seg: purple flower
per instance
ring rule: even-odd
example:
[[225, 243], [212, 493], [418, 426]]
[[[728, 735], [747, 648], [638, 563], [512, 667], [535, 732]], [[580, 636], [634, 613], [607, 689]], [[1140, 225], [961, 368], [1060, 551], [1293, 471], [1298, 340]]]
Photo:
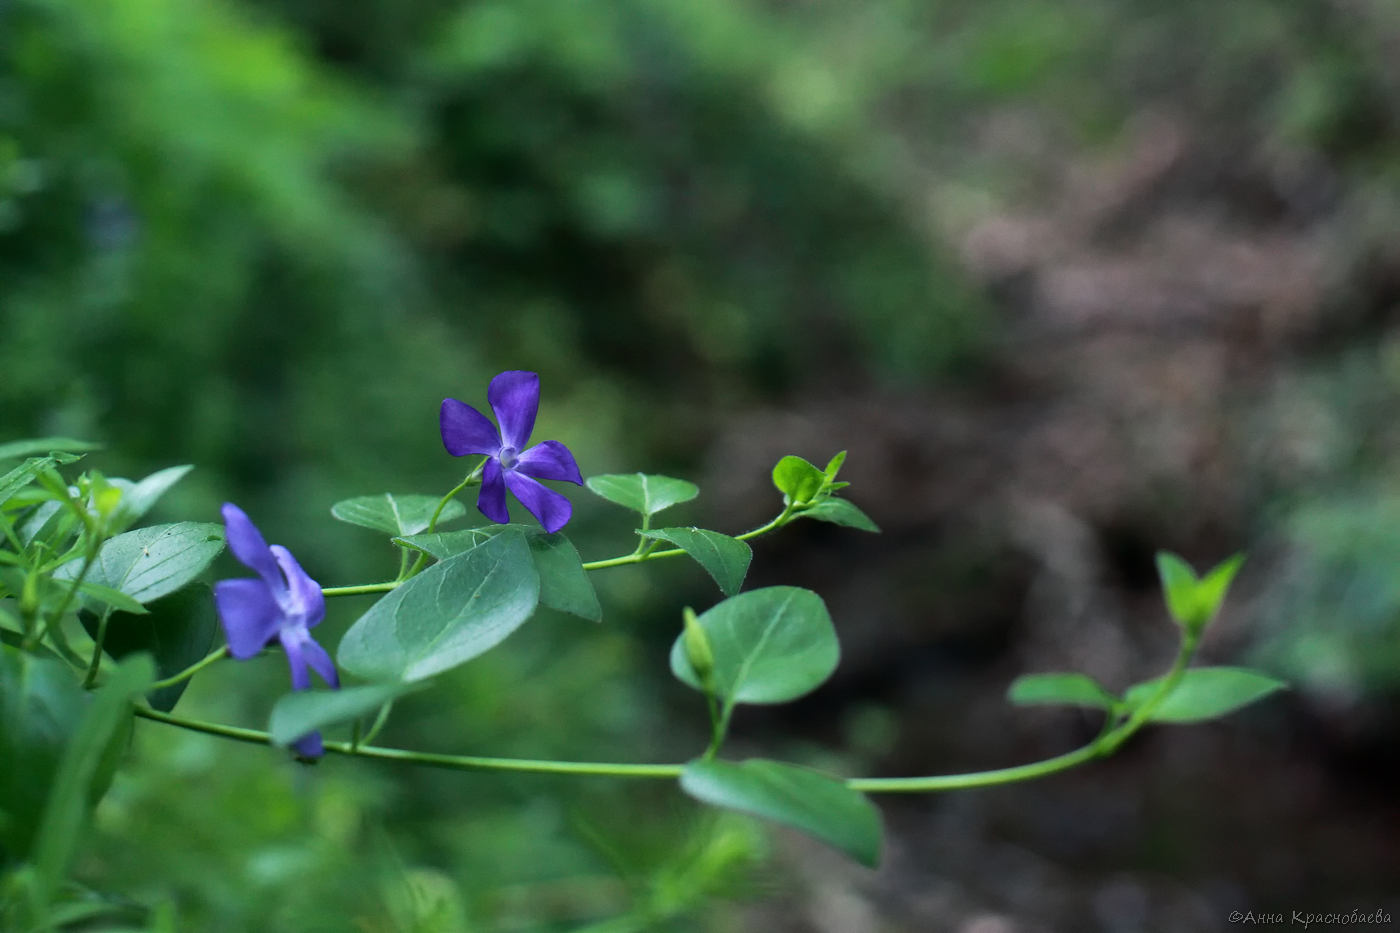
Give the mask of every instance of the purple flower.
[[508, 488], [549, 533], [556, 532], [570, 520], [572, 509], [569, 499], [539, 483], [538, 479], [567, 481], [582, 485], [583, 480], [572, 454], [561, 442], [551, 440], [526, 448], [536, 418], [540, 391], [538, 374], [525, 371], [505, 371], [494, 377], [488, 389], [487, 398], [500, 426], [500, 431], [475, 408], [453, 398], [444, 399], [440, 412], [440, 427], [444, 446], [454, 457], [481, 453], [489, 458], [484, 465], [477, 507], [489, 519], [500, 524], [510, 521], [505, 497]]
[[[229, 502], [222, 507], [227, 543], [235, 557], [258, 574], [260, 579], [244, 578], [219, 581], [214, 586], [215, 600], [233, 659], [250, 659], [277, 638], [289, 660], [293, 690], [303, 690], [310, 687], [310, 669], [314, 669], [329, 686], [339, 688], [339, 680], [331, 657], [311, 636], [308, 630], [323, 621], [326, 604], [320, 586], [308, 576], [290, 552], [280, 545], [269, 546], [244, 511]], [[293, 746], [302, 757], [318, 757], [324, 752], [320, 732], [313, 732], [296, 741]]]

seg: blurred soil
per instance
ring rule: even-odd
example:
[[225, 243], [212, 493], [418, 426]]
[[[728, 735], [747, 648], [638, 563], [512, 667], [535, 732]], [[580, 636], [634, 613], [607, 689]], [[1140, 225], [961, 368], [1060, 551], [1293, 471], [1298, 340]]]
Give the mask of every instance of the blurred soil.
[[[810, 522], [755, 562], [754, 581], [811, 585], [828, 599], [845, 651], [835, 682], [805, 704], [736, 723], [756, 744], [791, 730], [823, 745], [863, 750], [871, 774], [941, 773], [1003, 766], [1063, 752], [1090, 739], [1098, 723], [1075, 712], [1010, 709], [1002, 695], [1019, 672], [1082, 669], [1116, 690], [1165, 668], [1175, 647], [1153, 571], [1153, 550], [1167, 547], [1204, 567], [1258, 541], [1271, 495], [1305, 488], [1327, 470], [1327, 451], [1347, 429], [1325, 405], [1297, 389], [1304, 374], [1348, 346], [1393, 346], [1400, 312], [1400, 238], [1368, 222], [1365, 193], [1349, 190], [1328, 159], [1161, 112], [1141, 116], [1112, 155], [1058, 152], [1027, 114], [992, 115], [978, 145], [1025, 150], [1047, 175], [1036, 209], [990, 209], [958, 225], [944, 224], [937, 194], [927, 206], [941, 235], [1000, 307], [1006, 324], [989, 367], [933, 403], [894, 395], [820, 398], [732, 425], [715, 454], [706, 488], [727, 490], [725, 521], [736, 527], [768, 507], [767, 466], [789, 451], [820, 461], [844, 446], [852, 497], [885, 528], [879, 538]], [[1028, 785], [932, 798], [882, 799], [889, 835], [884, 869], [871, 874], [795, 837], [785, 837], [794, 893], [756, 910], [752, 929], [833, 931], [944, 930], [978, 933], [1231, 930], [1230, 911], [1388, 911], [1400, 917], [1400, 758], [1395, 697], [1336, 702], [1296, 691], [1214, 725], [1149, 731], [1112, 760]], [[1278, 555], [1252, 558], [1200, 656], [1204, 663], [1240, 662], [1254, 639], [1253, 603]], [[870, 732], [882, 709], [901, 711], [882, 737]]]

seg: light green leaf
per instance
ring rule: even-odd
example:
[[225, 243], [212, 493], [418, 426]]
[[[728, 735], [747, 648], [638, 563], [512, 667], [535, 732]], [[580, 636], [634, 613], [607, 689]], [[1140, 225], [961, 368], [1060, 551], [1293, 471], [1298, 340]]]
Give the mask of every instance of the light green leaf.
[[820, 492], [827, 479], [824, 473], [805, 459], [794, 455], [786, 455], [776, 464], [772, 472], [772, 479], [776, 488], [785, 495], [786, 501], [797, 504], [809, 502]]
[[1197, 584], [1197, 600], [1198, 608], [1204, 618], [1203, 626], [1216, 616], [1232, 582], [1245, 560], [1245, 554], [1236, 554], [1209, 571]]
[[841, 779], [813, 770], [769, 760], [753, 759], [740, 763], [712, 760], [696, 760], [687, 765], [680, 779], [681, 788], [692, 797], [712, 805], [753, 815], [799, 830], [836, 847], [869, 868], [878, 866], [883, 831], [879, 812], [864, 795], [847, 787]]
[[[181, 522], [172, 524], [145, 527], [113, 537], [103, 544], [86, 578], [90, 582], [115, 589], [144, 604], [184, 587], [201, 574], [224, 547], [224, 532], [222, 524]], [[56, 579], [74, 579], [81, 567], [81, 561], [74, 560], [62, 565], [53, 573]]]
[[[1194, 723], [1222, 717], [1288, 686], [1285, 682], [1251, 669], [1235, 667], [1202, 667], [1188, 669], [1176, 687], [1151, 713], [1148, 721], [1166, 723]], [[1128, 709], [1136, 709], [1152, 696], [1160, 682], [1158, 678], [1132, 686], [1125, 694], [1124, 702]]]
[[[434, 496], [411, 494], [385, 494], [352, 498], [335, 503], [331, 508], [332, 516], [344, 522], [393, 535], [415, 535], [428, 529], [433, 513], [441, 500]], [[465, 505], [454, 498], [448, 501], [439, 518], [440, 524], [466, 515]]]
[[33, 455], [42, 455], [54, 452], [79, 453], [100, 449], [102, 444], [62, 437], [47, 437], [43, 438], [21, 440], [0, 444], [0, 460], [16, 459]]
[[1176, 555], [1165, 551], [1159, 551], [1156, 555], [1156, 563], [1169, 613], [1182, 627], [1190, 627], [1198, 615], [1196, 594], [1197, 578], [1195, 572], [1186, 562]]
[[839, 452], [831, 458], [823, 472], [826, 482], [830, 484], [834, 481], [847, 456], [847, 451], [844, 450]]
[[113, 520], [113, 527], [127, 528], [144, 516], [165, 493], [194, 468], [190, 464], [166, 468], [152, 474], [135, 483], [126, 480], [112, 479], [111, 484], [122, 490], [122, 496]]
[[1008, 689], [1008, 700], [1015, 705], [1068, 705], [1089, 707], [1110, 710], [1118, 704], [1118, 699], [1089, 676], [1079, 673], [1038, 673], [1018, 677]]
[[29, 459], [8, 471], [0, 477], [0, 505], [4, 505], [14, 494], [30, 484], [34, 478], [53, 465], [55, 461], [53, 457], [38, 457]]
[[710, 574], [726, 596], [732, 596], [741, 588], [752, 558], [752, 550], [746, 542], [717, 532], [696, 528], [673, 527], [640, 532], [645, 537], [668, 542], [682, 549]]
[[700, 493], [696, 485], [687, 481], [666, 476], [637, 473], [633, 474], [605, 474], [587, 478], [586, 487], [598, 496], [648, 517], [673, 505], [692, 500]]
[[274, 705], [270, 717], [268, 730], [271, 734], [273, 743], [280, 746], [287, 746], [309, 733], [336, 724], [353, 720], [376, 710], [388, 702], [406, 693], [428, 686], [426, 682], [410, 683], [395, 682], [361, 685], [335, 690], [305, 690], [284, 695]]
[[591, 621], [601, 621], [602, 611], [594, 588], [571, 541], [561, 533], [548, 534], [536, 526], [520, 524], [493, 525], [450, 532], [414, 535], [395, 539], [395, 543], [414, 548], [440, 560], [452, 557], [470, 550], [506, 531], [518, 532], [526, 537], [540, 580], [540, 603], [546, 607], [569, 613]]
[[136, 614], [145, 614], [148, 610], [139, 602], [121, 591], [90, 581], [85, 581], [78, 586], [80, 593], [89, 598], [89, 602], [94, 602], [109, 606], [113, 609]]
[[352, 625], [342, 640], [337, 654], [340, 667], [365, 679], [379, 681], [418, 681], [457, 666], [501, 643], [534, 613], [539, 600], [539, 577], [526, 540], [519, 532], [505, 532], [469, 551], [434, 565], [386, 595]]
[[[698, 617], [711, 646], [715, 665], [709, 683], [716, 694], [732, 703], [777, 703], [794, 699], [816, 688], [830, 676], [839, 661], [839, 648], [833, 624], [821, 598], [813, 591], [792, 587], [768, 587], [730, 597]], [[706, 688], [690, 664], [680, 635], [673, 646], [670, 658], [672, 672], [685, 683], [702, 692]]]
[[859, 508], [847, 500], [831, 497], [822, 500], [811, 506], [796, 513], [796, 517], [811, 518], [874, 533], [880, 532], [880, 528]]

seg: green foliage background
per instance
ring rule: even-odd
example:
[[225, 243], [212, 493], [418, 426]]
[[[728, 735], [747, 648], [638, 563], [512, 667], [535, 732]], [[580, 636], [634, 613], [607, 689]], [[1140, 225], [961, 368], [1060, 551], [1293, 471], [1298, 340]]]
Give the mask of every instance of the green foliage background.
[[[1393, 73], [1373, 39], [1400, 26], [1384, 3], [1360, 27], [1323, 0], [1294, 3], [1011, 2], [760, 3], [755, 0], [565, 3], [548, 0], [370, 0], [355, 4], [237, 0], [7, 0], [0, 20], [0, 435], [78, 435], [107, 443], [102, 469], [127, 476], [186, 461], [198, 468], [162, 506], [168, 516], [211, 520], [220, 501], [236, 500], [326, 584], [380, 578], [393, 556], [327, 518], [330, 502], [379, 490], [440, 492], [458, 479], [436, 436], [435, 407], [448, 394], [479, 404], [491, 373], [513, 367], [540, 371], [545, 394], [537, 436], [565, 439], [588, 474], [644, 469], [692, 476], [732, 413], [871, 388], [921, 398], [983, 384], [1010, 320], [1006, 307], [969, 275], [938, 232], [991, 197], [1037, 200], [1037, 163], [975, 144], [987, 108], [1040, 109], [1073, 145], [1111, 150], [1142, 108], [1173, 100], [1211, 130], [1249, 133], [1319, 155], [1355, 210], [1338, 250], [1363, 258], [1400, 214]], [[762, 894], [766, 840], [744, 820], [709, 820], [665, 790], [387, 770], [338, 761], [304, 773], [277, 754], [139, 727], [134, 764], [104, 804], [79, 879], [202, 930], [577, 929], [732, 929], [744, 899]], [[602, 582], [615, 611], [602, 628], [551, 618], [427, 699], [405, 699], [388, 739], [408, 745], [540, 756], [684, 757], [703, 741], [702, 716], [664, 675], [664, 646], [680, 624], [666, 587], [709, 585], [667, 568], [654, 577], [628, 571]], [[1262, 649], [1285, 675], [1308, 678], [1315, 645], [1346, 690], [1393, 692], [1400, 596], [1388, 582], [1347, 591], [1359, 629], [1333, 625], [1324, 581], [1376, 574], [1397, 543], [1360, 547], [1353, 530], [1377, 516], [1355, 499], [1395, 501], [1382, 419], [1395, 384], [1393, 358], [1365, 350], [1311, 360], [1308, 395], [1350, 424], [1341, 456], [1300, 484], [1262, 491], [1243, 529], [1265, 540], [1297, 534], [1315, 543], [1298, 576], [1297, 626], [1281, 623]], [[257, 721], [286, 676], [272, 660], [202, 676], [185, 701], [193, 711]], [[622, 530], [580, 491], [576, 539], [601, 557]], [[327, 628], [341, 630], [359, 610], [340, 606]]]

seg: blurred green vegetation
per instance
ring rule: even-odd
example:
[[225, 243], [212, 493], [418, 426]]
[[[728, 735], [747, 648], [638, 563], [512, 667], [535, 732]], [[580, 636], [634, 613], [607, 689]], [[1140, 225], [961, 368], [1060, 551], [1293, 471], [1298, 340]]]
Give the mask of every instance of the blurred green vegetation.
[[[1112, 147], [1132, 116], [1152, 105], [1188, 107], [1206, 126], [1253, 132], [1326, 155], [1344, 185], [1390, 205], [1399, 172], [1385, 47], [1324, 0], [1158, 3], [877, 0], [873, 3], [644, 0], [582, 5], [541, 0], [372, 0], [349, 7], [325, 0], [7, 0], [0, 8], [0, 435], [76, 435], [106, 442], [102, 470], [134, 476], [180, 461], [199, 467], [162, 507], [172, 516], [210, 518], [221, 500], [237, 500], [328, 585], [383, 576], [393, 556], [327, 518], [330, 502], [379, 490], [441, 492], [458, 479], [437, 440], [435, 406], [449, 394], [479, 405], [491, 373], [510, 367], [541, 371], [545, 394], [537, 436], [565, 439], [587, 473], [694, 469], [726, 413], [811, 392], [870, 386], [920, 392], [978, 375], [1005, 325], [935, 234], [947, 213], [997, 194], [1040, 197], [1035, 165], [975, 143], [989, 107], [1035, 108], [1075, 142]], [[381, 769], [334, 761], [305, 772], [267, 751], [140, 726], [135, 759], [99, 813], [100, 836], [80, 867], [80, 881], [146, 906], [174, 904], [183, 930], [552, 929], [732, 929], [733, 916], [714, 899], [753, 893], [746, 869], [765, 855], [764, 839], [745, 820], [708, 822], [665, 790]], [[698, 711], [679, 729], [659, 647], [680, 622], [663, 585], [706, 586], [669, 567], [652, 580], [627, 570], [600, 582], [615, 612], [601, 629], [550, 618], [442, 690], [452, 702], [405, 700], [386, 741], [502, 754], [682, 757], [703, 741]], [[1341, 658], [1332, 666], [1394, 688], [1396, 665], [1371, 639], [1396, 636], [1400, 605], [1388, 568], [1400, 542], [1353, 535], [1378, 515], [1371, 499], [1299, 507], [1295, 520], [1315, 562], [1299, 582], [1310, 620], [1268, 647], [1275, 657]], [[256, 722], [285, 682], [272, 659], [202, 677], [185, 701], [191, 712]], [[581, 507], [578, 539], [601, 550], [608, 525]], [[1331, 585], [1343, 585], [1349, 627], [1333, 625]], [[1374, 3], [1367, 14], [1397, 29], [1395, 8]], [[338, 606], [328, 628], [344, 628], [358, 610]], [[948, 188], [934, 205], [930, 175]]]

